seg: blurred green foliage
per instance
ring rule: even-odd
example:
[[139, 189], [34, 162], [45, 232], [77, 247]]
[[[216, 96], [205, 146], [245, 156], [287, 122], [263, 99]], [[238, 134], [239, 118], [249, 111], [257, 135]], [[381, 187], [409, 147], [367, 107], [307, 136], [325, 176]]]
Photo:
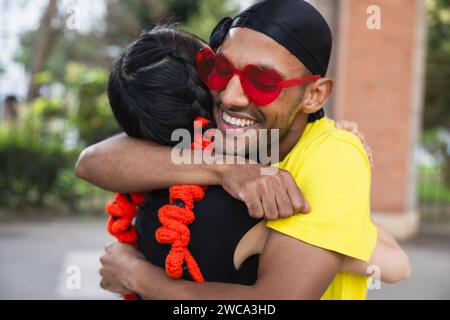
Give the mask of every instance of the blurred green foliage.
[[426, 4], [427, 10], [427, 33], [428, 39], [427, 48], [425, 102], [423, 113], [423, 128], [421, 144], [438, 162], [433, 168], [419, 168], [419, 200], [424, 201], [443, 201], [450, 202], [450, 97], [450, 4], [448, 0], [427, 0]]
[[442, 127], [450, 129], [450, 38], [450, 4], [448, 0], [427, 0], [428, 47], [426, 69], [426, 91], [423, 123], [425, 128]]
[[69, 116], [70, 123], [76, 127], [79, 131], [80, 142], [85, 145], [89, 145], [98, 142], [119, 132], [119, 128], [109, 106], [106, 90], [109, 74], [106, 70], [89, 68], [83, 65], [75, 63], [72, 63], [67, 66], [66, 80], [67, 89], [72, 91], [75, 95], [77, 101], [73, 112]]
[[419, 178], [418, 190], [419, 200], [424, 203], [428, 203], [432, 202], [437, 203], [445, 203], [450, 204], [450, 187], [444, 183], [442, 172], [439, 166], [419, 166]]
[[[36, 74], [33, 79], [45, 94], [22, 106], [18, 122], [13, 124], [0, 124], [0, 208], [17, 209], [28, 207], [59, 208], [72, 213], [78, 213], [95, 210], [101, 214], [104, 201], [111, 196], [107, 192], [100, 190], [77, 178], [74, 173], [74, 166], [79, 153], [84, 147], [119, 132], [119, 128], [111, 112], [106, 95], [106, 88], [111, 64], [125, 45], [142, 32], [158, 22], [175, 23], [207, 40], [212, 29], [219, 20], [226, 16], [233, 15], [237, 10], [237, 1], [209, 0], [110, 0], [106, 2], [107, 12], [103, 23], [88, 32], [66, 29], [64, 17], [56, 17], [52, 24], [55, 36], [51, 51], [46, 58], [44, 70]], [[14, 58], [29, 72], [31, 68], [32, 49], [38, 33], [35, 28], [22, 34], [19, 49]]]
[[[47, 207], [62, 208], [74, 213], [92, 210], [99, 212], [108, 193], [101, 191], [76, 177], [74, 173], [74, 166], [82, 147], [101, 140], [120, 131], [110, 111], [105, 91], [108, 74], [107, 70], [90, 68], [76, 63], [70, 63], [66, 69], [63, 91], [50, 97], [38, 97], [24, 109], [17, 123], [0, 125], [0, 188], [0, 208], [18, 209], [28, 207]], [[51, 72], [45, 71], [35, 76], [42, 85], [51, 85], [54, 80]], [[79, 137], [75, 146], [67, 146], [67, 138], [74, 133]], [[92, 202], [97, 197], [101, 200]], [[86, 206], [90, 201], [93, 206]]]
[[62, 149], [60, 141], [56, 139], [45, 140], [41, 138], [40, 130], [39, 126], [30, 127], [28, 121], [27, 125], [15, 126], [2, 126], [0, 132], [0, 166], [1, 170], [0, 189], [0, 206], [13, 208], [31, 205], [42, 205], [44, 202], [44, 197], [52, 192], [58, 177], [59, 170], [67, 165], [67, 156]]
[[433, 169], [435, 172], [439, 172], [439, 180], [437, 183], [443, 187], [448, 189], [448, 192], [450, 192], [450, 143], [449, 145], [450, 137], [450, 133], [447, 129], [439, 127], [424, 130], [422, 134], [421, 144], [425, 147], [428, 152], [433, 155], [437, 163]]
[[[207, 41], [212, 29], [221, 18], [237, 13], [237, 1], [211, 0], [108, 0], [106, 17], [102, 26], [89, 32], [82, 32], [66, 29], [62, 21], [58, 27], [65, 32], [57, 32], [53, 48], [48, 57], [44, 68], [51, 72], [56, 81], [64, 82], [65, 68], [70, 62], [77, 62], [91, 67], [108, 69], [120, 50], [143, 31], [152, 27], [153, 24], [160, 22], [169, 22], [176, 23]], [[36, 38], [37, 30], [30, 30], [21, 36], [20, 47], [15, 56], [15, 60], [24, 66], [26, 71], [30, 71], [33, 42]]]
[[223, 18], [229, 16], [233, 16], [237, 13], [238, 9], [236, 3], [229, 2], [221, 0], [209, 0], [207, 1], [200, 1], [199, 10], [191, 16], [186, 23], [182, 24], [182, 28], [191, 32], [195, 34], [207, 42], [209, 38], [211, 32], [218, 22]]
[[[66, 142], [69, 133], [76, 132], [76, 125], [69, 125], [67, 120], [70, 116], [70, 103], [63, 97], [56, 97], [51, 99], [40, 97], [35, 100], [21, 116], [18, 122], [10, 124], [2, 123], [0, 127], [0, 208], [17, 209], [32, 207], [38, 208], [42, 207], [64, 209], [57, 212], [79, 213], [84, 204], [97, 196], [105, 199], [107, 194], [75, 177], [73, 169], [77, 158], [81, 150], [81, 144], [74, 147], [68, 146]], [[104, 200], [84, 209], [96, 210], [102, 207]], [[91, 136], [97, 137], [98, 133]]]

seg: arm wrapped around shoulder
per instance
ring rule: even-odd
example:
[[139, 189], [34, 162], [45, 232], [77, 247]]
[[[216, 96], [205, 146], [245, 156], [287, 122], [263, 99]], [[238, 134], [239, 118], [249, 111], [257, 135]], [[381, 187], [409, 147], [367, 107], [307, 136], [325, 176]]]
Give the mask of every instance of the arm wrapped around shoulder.
[[351, 133], [339, 130], [311, 145], [303, 156], [302, 163], [295, 176], [297, 183], [310, 203], [313, 211], [308, 215], [295, 215], [289, 218], [268, 222], [266, 226], [313, 245], [364, 261], [369, 261], [376, 245], [377, 231], [370, 219], [370, 195], [371, 177], [370, 164], [364, 148], [360, 140]]

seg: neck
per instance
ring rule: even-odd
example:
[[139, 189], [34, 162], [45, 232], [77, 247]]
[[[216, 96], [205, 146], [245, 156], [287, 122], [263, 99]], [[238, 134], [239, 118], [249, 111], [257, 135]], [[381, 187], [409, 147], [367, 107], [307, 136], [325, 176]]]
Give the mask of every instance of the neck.
[[279, 158], [281, 162], [294, 147], [297, 143], [301, 137], [304, 131], [307, 124], [308, 119], [308, 115], [301, 111], [298, 112], [293, 121], [285, 136], [281, 139], [279, 147]]

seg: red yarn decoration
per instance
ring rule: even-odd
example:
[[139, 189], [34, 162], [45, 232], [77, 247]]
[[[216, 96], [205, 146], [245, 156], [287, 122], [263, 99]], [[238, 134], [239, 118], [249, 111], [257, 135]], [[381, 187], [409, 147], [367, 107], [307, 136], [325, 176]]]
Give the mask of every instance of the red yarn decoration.
[[[190, 240], [190, 231], [188, 227], [196, 218], [193, 211], [195, 201], [200, 201], [204, 196], [205, 186], [189, 185], [178, 185], [170, 188], [169, 191], [170, 196], [168, 205], [161, 207], [158, 212], [158, 218], [162, 225], [155, 233], [156, 240], [160, 243], [165, 244], [171, 244], [171, 248], [166, 258], [165, 270], [169, 277], [177, 279], [182, 277], [183, 273], [183, 263], [185, 263], [188, 271], [192, 278], [196, 282], [205, 282], [204, 278], [198, 265], [188, 248]], [[204, 139], [201, 129], [194, 137], [192, 145], [192, 149], [204, 149], [212, 143], [211, 139]], [[196, 130], [199, 123], [203, 129], [210, 121], [201, 117], [196, 117], [194, 124]], [[174, 204], [175, 200], [184, 202], [184, 208]]]
[[[198, 265], [195, 259], [187, 248], [190, 241], [190, 231], [187, 226], [195, 220], [195, 216], [193, 212], [194, 202], [201, 200], [204, 196], [205, 186], [189, 185], [172, 186], [169, 190], [170, 196], [168, 205], [161, 207], [158, 212], [158, 218], [162, 225], [156, 232], [155, 237], [159, 243], [167, 244], [171, 244], [171, 248], [166, 260], [166, 272], [170, 278], [180, 278], [183, 274], [183, 263], [186, 263], [187, 269], [194, 281], [199, 282], [205, 281]], [[116, 193], [114, 200], [106, 205], [106, 211], [109, 215], [107, 226], [108, 232], [112, 235], [120, 242], [135, 245], [137, 240], [137, 235], [133, 220], [136, 215], [138, 205], [143, 202], [144, 198], [143, 193], [132, 193], [128, 194]], [[204, 149], [212, 143], [212, 137], [205, 139], [200, 130], [194, 137], [192, 148], [197, 149]], [[203, 129], [209, 122], [209, 120], [198, 116], [193, 123], [197, 130], [199, 123]], [[124, 300], [136, 300], [136, 294], [129, 294], [124, 296]], [[184, 207], [174, 205], [174, 200], [179, 200], [184, 203]]]
[[[106, 212], [110, 215], [107, 224], [107, 230], [112, 235], [120, 242], [134, 245], [137, 240], [137, 235], [135, 227], [133, 224], [133, 220], [137, 212], [137, 206], [144, 201], [144, 196], [140, 193], [135, 193], [127, 194], [117, 193], [114, 198], [114, 201], [106, 204]], [[135, 300], [138, 298], [133, 294], [128, 294], [124, 296], [124, 300]]]

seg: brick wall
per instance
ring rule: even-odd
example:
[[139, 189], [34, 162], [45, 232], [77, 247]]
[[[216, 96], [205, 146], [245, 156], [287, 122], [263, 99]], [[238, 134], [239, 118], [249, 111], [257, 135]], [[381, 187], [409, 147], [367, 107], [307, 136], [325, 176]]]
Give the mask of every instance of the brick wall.
[[[375, 168], [373, 173], [372, 196], [372, 211], [382, 219], [388, 228], [400, 237], [406, 237], [412, 234], [417, 227], [415, 184], [415, 175], [413, 154], [419, 130], [420, 112], [422, 99], [423, 59], [424, 44], [423, 37], [423, 24], [424, 14], [423, 3], [418, 0], [340, 0], [337, 15], [337, 27], [334, 31], [335, 37], [335, 70], [332, 75], [335, 80], [335, 87], [333, 103], [333, 114], [335, 118], [356, 121], [373, 150]], [[369, 16], [366, 9], [371, 5], [378, 5], [381, 10], [381, 30], [368, 30], [366, 21]], [[317, 4], [324, 6], [324, 0], [317, 0]]]

